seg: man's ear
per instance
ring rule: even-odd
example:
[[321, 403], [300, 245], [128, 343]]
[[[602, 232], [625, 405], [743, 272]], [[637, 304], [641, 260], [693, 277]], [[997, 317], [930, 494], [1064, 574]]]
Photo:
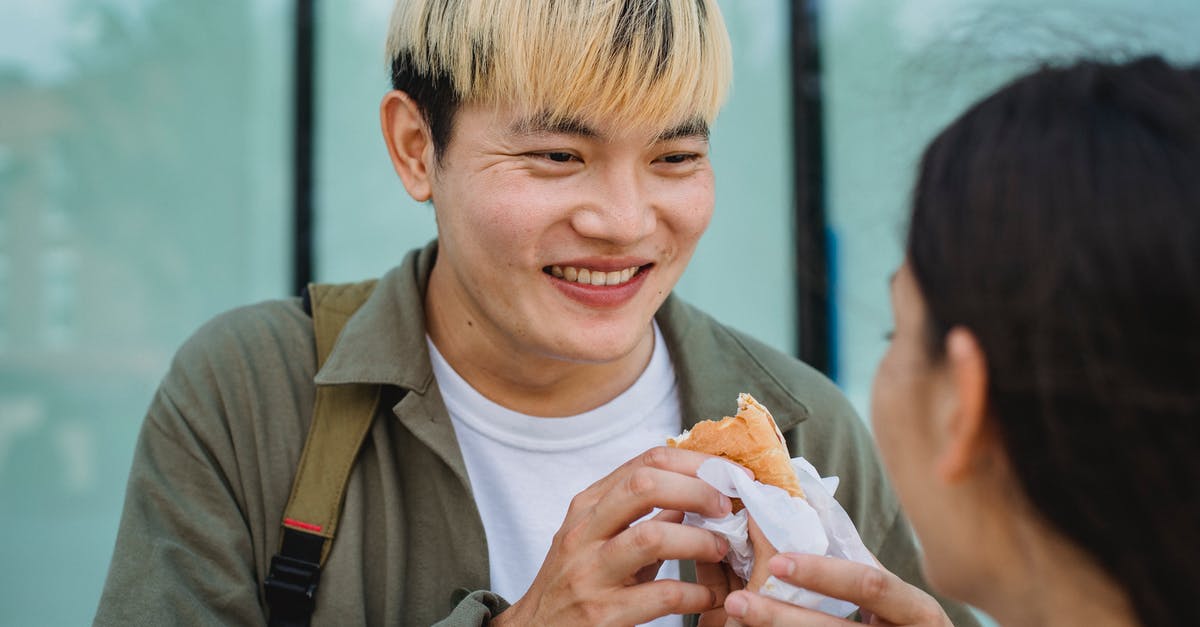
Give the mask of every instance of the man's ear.
[[434, 151], [431, 133], [417, 104], [404, 91], [394, 90], [385, 94], [380, 107], [381, 124], [384, 138], [394, 168], [411, 197], [420, 202], [429, 200], [432, 195], [431, 173], [433, 168]]
[[979, 463], [990, 455], [992, 447], [999, 445], [994, 430], [988, 427], [988, 378], [986, 357], [975, 336], [967, 328], [955, 327], [946, 336], [945, 374], [952, 406], [938, 426], [942, 430], [937, 439], [941, 442], [935, 467], [937, 477], [947, 483], [956, 483], [969, 477]]

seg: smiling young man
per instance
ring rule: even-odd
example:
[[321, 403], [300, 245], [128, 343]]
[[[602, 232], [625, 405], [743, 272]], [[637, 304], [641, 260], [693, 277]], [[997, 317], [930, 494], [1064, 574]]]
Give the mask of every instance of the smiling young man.
[[384, 99], [384, 123], [397, 169], [414, 198], [434, 201], [439, 231], [438, 253], [425, 295], [429, 337], [448, 362], [480, 393], [504, 406], [537, 417], [573, 416], [607, 403], [632, 385], [648, 364], [655, 345], [650, 321], [678, 280], [712, 214], [713, 176], [708, 159], [707, 125], [690, 121], [668, 129], [650, 122], [634, 126], [621, 120], [593, 123], [576, 120], [556, 122], [513, 106], [464, 105], [456, 112], [454, 133], [440, 160], [422, 147], [427, 137], [417, 103], [399, 90]]
[[[671, 295], [712, 215], [715, 190], [707, 136], [728, 87], [731, 63], [728, 37], [717, 5], [710, 0], [399, 0], [394, 11], [389, 42], [393, 88], [380, 105], [383, 134], [393, 163], [409, 194], [434, 206], [439, 237], [385, 276], [345, 326], [321, 368], [316, 366], [313, 325], [299, 299], [254, 305], [216, 318], [183, 347], [148, 413], [134, 463], [117, 547], [97, 624], [250, 624], [267, 618], [265, 581], [282, 535], [280, 523], [313, 412], [315, 388], [359, 384], [380, 386], [382, 398], [350, 476], [336, 541], [321, 572], [313, 621], [318, 624], [495, 625], [675, 624], [686, 614], [718, 609], [729, 586], [719, 561], [727, 547], [707, 532], [680, 524], [684, 512], [728, 513], [730, 501], [693, 476], [705, 455], [659, 446], [686, 426], [728, 413], [743, 390], [761, 399], [793, 434], [793, 449], [843, 481], [838, 493], [870, 547], [893, 572], [919, 582], [917, 552], [859, 419], [833, 385], [806, 366], [718, 323]], [[713, 611], [705, 623], [724, 623]]]

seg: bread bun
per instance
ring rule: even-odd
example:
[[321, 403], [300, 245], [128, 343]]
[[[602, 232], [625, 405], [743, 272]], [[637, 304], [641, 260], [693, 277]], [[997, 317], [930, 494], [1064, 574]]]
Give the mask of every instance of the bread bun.
[[[782, 488], [793, 496], [803, 498], [804, 494], [791, 463], [785, 440], [768, 410], [747, 393], [740, 393], [738, 399], [738, 411], [736, 415], [718, 420], [707, 420], [700, 422], [677, 437], [668, 439], [668, 446], [706, 453], [726, 458], [751, 470], [757, 481]], [[743, 508], [740, 500], [734, 498], [734, 512]]]

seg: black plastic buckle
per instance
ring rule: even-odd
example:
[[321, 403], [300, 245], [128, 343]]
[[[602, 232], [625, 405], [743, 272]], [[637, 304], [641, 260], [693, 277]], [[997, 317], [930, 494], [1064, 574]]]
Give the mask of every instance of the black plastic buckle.
[[269, 573], [264, 584], [266, 600], [272, 612], [293, 616], [311, 615], [315, 607], [315, 598], [321, 570], [318, 564], [281, 555], [275, 555], [272, 559]]

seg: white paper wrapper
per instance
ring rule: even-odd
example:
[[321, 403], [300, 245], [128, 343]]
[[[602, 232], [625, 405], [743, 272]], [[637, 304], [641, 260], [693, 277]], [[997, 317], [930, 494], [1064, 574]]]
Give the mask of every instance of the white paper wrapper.
[[[795, 498], [780, 488], [751, 480], [740, 467], [726, 460], [712, 459], [701, 465], [697, 476], [731, 498], [740, 498], [745, 506], [743, 510], [720, 519], [704, 517], [690, 513], [685, 515], [684, 523], [712, 531], [729, 540], [730, 550], [726, 557], [735, 572], [744, 579], [748, 579], [753, 565], [753, 553], [748, 538], [747, 512], [752, 515], [767, 539], [781, 552], [814, 554], [846, 559], [874, 567], [876, 562], [864, 545], [850, 518], [833, 496], [839, 481], [837, 477], [821, 478], [815, 468], [801, 456], [791, 461], [807, 499]], [[799, 588], [770, 576], [759, 592], [773, 598], [840, 617], [846, 616], [857, 610], [857, 605]]]

